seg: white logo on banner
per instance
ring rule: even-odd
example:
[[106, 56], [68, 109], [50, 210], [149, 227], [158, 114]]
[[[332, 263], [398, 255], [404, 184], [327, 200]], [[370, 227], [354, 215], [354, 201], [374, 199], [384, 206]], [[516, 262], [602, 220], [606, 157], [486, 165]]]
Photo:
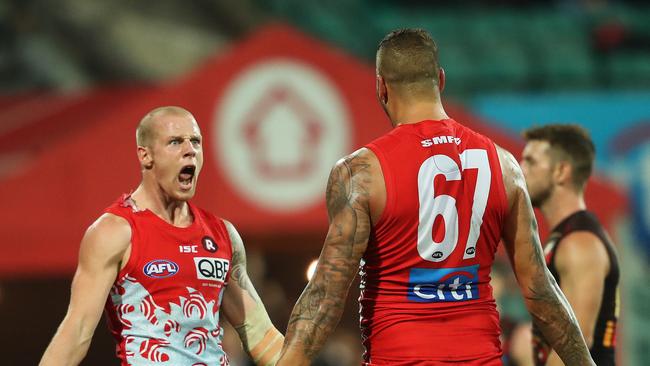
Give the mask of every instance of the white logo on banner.
[[215, 114], [214, 141], [217, 141], [215, 152], [227, 176], [243, 196], [268, 209], [279, 211], [298, 210], [314, 204], [323, 198], [329, 171], [333, 164], [348, 151], [350, 131], [347, 109], [336, 87], [322, 73], [306, 64], [288, 60], [274, 60], [256, 64], [243, 71], [227, 88]]

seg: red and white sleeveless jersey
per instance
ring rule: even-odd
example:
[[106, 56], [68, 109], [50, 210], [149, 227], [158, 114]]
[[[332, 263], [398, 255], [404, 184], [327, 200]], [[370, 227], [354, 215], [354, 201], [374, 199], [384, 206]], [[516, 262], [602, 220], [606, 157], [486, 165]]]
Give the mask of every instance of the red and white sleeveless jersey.
[[497, 151], [491, 140], [450, 119], [401, 125], [366, 146], [378, 156], [386, 187], [386, 205], [382, 215], [372, 229], [370, 241], [361, 263], [360, 325], [365, 349], [364, 361], [368, 365], [426, 365], [441, 361], [460, 361], [464, 364], [500, 364], [501, 349], [499, 338], [500, 330], [497, 311], [490, 284], [490, 272], [508, 208]]
[[232, 245], [226, 228], [222, 220], [203, 210], [192, 205], [189, 206], [194, 218], [193, 224], [185, 228], [176, 227], [166, 222], [149, 210], [135, 211], [127, 194], [104, 211], [125, 218], [129, 223], [132, 230], [130, 257], [125, 267], [120, 271], [108, 297], [105, 309], [110, 329], [117, 343], [117, 355], [123, 366], [158, 365], [228, 365], [228, 360], [222, 348], [223, 331], [219, 324], [219, 310], [224, 291], [229, 278], [229, 269], [232, 256]]

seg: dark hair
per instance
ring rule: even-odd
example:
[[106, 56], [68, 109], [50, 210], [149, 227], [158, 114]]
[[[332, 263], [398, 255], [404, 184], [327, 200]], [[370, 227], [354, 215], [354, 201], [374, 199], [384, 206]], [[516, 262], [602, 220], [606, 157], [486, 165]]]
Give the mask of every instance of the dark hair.
[[554, 152], [559, 155], [559, 159], [568, 161], [572, 167], [572, 175], [574, 186], [579, 189], [583, 189], [592, 171], [595, 152], [595, 147], [587, 130], [578, 125], [572, 124], [550, 124], [525, 130], [523, 133], [524, 138], [528, 141], [534, 140], [547, 141]]
[[377, 73], [389, 83], [414, 84], [431, 89], [439, 83], [438, 47], [428, 32], [418, 28], [408, 28], [395, 30], [386, 35], [379, 44], [377, 52]]

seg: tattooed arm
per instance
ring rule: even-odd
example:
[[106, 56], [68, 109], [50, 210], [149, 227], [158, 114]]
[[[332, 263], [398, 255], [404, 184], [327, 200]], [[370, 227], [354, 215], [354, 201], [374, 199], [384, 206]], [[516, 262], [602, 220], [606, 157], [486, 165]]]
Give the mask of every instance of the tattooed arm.
[[245, 350], [257, 365], [269, 366], [274, 365], [278, 358], [282, 347], [283, 337], [271, 322], [262, 302], [248, 276], [246, 266], [246, 254], [242, 240], [235, 228], [230, 222], [225, 221], [226, 227], [229, 233], [233, 249], [230, 278], [224, 296], [221, 307], [226, 318], [234, 327], [239, 335]]
[[524, 178], [518, 164], [512, 155], [499, 147], [498, 149], [506, 191], [510, 208], [504, 228], [504, 240], [507, 252], [525, 301], [526, 306], [535, 323], [566, 365], [594, 365], [572, 309], [545, 264], [537, 229], [537, 224], [527, 191]]
[[327, 186], [326, 200], [330, 224], [315, 273], [295, 305], [289, 322], [283, 352], [278, 365], [288, 365], [293, 366], [308, 365], [324, 344], [327, 338], [337, 325], [342, 314], [350, 285], [356, 274], [360, 260], [367, 246], [370, 232], [369, 199], [369, 186], [371, 179], [369, 171], [369, 152], [364, 149], [339, 161], [331, 171]]

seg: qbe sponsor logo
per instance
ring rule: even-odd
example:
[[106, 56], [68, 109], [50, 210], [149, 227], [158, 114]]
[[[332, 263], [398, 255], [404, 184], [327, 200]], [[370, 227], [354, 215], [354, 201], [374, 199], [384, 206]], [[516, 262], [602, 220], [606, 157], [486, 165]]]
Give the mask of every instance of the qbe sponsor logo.
[[172, 276], [178, 273], [179, 267], [175, 262], [169, 260], [161, 259], [157, 259], [148, 262], [143, 269], [143, 273], [147, 276], [153, 278], [164, 278]]
[[194, 260], [198, 279], [205, 280], [221, 282], [225, 282], [226, 277], [229, 269], [230, 263], [228, 260], [222, 258], [200, 257], [195, 257]]
[[477, 285], [478, 281], [478, 265], [464, 267], [435, 269], [423, 268], [412, 268], [409, 275], [408, 300], [420, 302], [455, 302], [473, 300], [480, 298]]

